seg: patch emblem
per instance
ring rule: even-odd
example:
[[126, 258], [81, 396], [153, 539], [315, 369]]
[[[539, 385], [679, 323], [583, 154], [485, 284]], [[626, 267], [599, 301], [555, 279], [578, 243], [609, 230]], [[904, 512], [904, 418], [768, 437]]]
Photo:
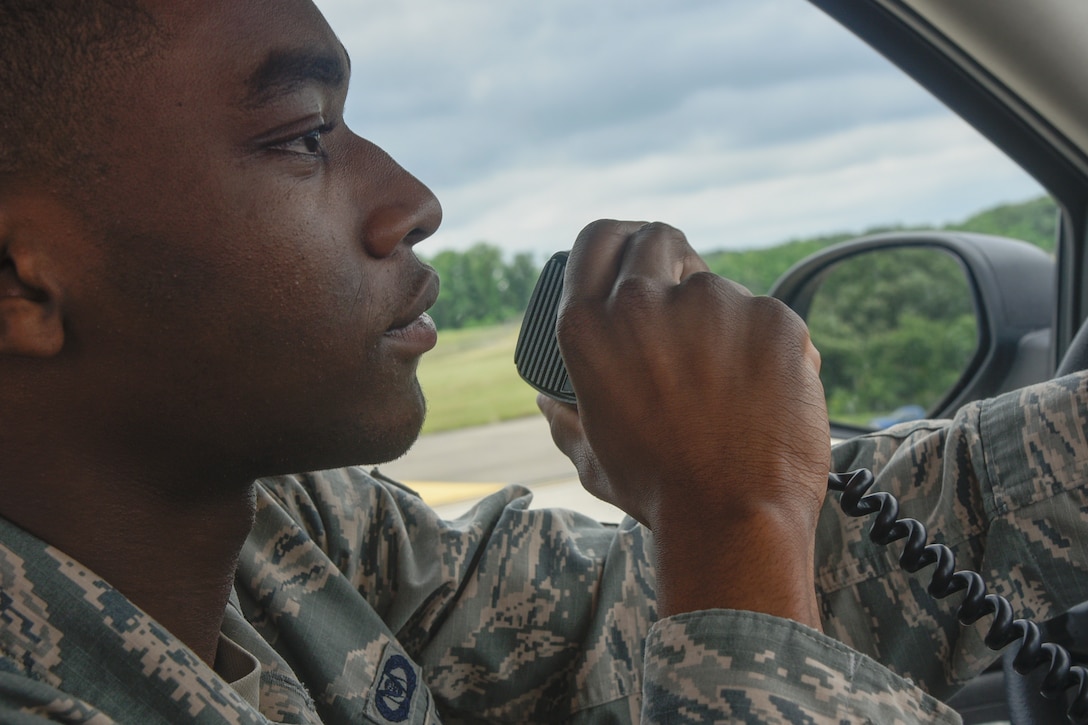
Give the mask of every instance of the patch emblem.
[[381, 671], [378, 684], [374, 692], [374, 704], [379, 713], [389, 722], [398, 723], [406, 721], [410, 714], [414, 696], [417, 689], [417, 675], [411, 663], [403, 655], [393, 654], [387, 658]]

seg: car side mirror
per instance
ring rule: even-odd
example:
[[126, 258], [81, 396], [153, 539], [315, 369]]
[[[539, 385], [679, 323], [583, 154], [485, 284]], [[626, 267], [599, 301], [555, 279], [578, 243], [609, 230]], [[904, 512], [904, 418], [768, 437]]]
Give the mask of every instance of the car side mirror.
[[822, 358], [822, 376], [834, 436], [845, 437], [914, 418], [947, 416], [968, 401], [990, 396], [1049, 378], [1053, 368], [1050, 350], [1050, 331], [1055, 279], [1053, 259], [1037, 247], [1015, 240], [976, 234], [907, 232], [878, 235], [831, 246], [796, 264], [770, 290], [804, 318]]

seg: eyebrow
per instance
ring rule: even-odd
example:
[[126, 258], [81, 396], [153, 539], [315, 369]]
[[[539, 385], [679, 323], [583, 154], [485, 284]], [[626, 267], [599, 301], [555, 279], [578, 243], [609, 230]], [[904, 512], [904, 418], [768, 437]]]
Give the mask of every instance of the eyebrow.
[[272, 50], [246, 81], [247, 90], [245, 105], [255, 107], [266, 105], [304, 85], [312, 83], [331, 89], [340, 89], [346, 82], [350, 67], [346, 53], [317, 52], [305, 50]]

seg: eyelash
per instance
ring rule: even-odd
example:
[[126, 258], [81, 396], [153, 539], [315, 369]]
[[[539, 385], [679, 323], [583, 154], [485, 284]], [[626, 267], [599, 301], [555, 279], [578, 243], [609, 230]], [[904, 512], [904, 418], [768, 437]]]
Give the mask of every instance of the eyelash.
[[[274, 149], [309, 157], [326, 158], [327, 154], [323, 140], [324, 136], [332, 131], [335, 127], [335, 123], [328, 123], [311, 130], [302, 135], [275, 145]], [[297, 148], [298, 144], [303, 144], [303, 151]]]

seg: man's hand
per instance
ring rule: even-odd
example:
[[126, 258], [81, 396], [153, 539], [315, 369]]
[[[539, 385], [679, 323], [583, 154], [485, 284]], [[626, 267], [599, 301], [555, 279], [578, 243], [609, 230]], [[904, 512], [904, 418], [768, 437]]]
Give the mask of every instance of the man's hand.
[[813, 582], [813, 543], [816, 520], [825, 493], [829, 459], [829, 433], [818, 359], [803, 322], [778, 300], [753, 296], [742, 287], [710, 273], [679, 231], [663, 224], [599, 221], [582, 230], [569, 258], [558, 322], [559, 343], [578, 401], [577, 409], [542, 397], [539, 404], [550, 422], [555, 443], [574, 461], [586, 489], [621, 508], [654, 530], [657, 548], [659, 606], [663, 615], [708, 608], [749, 609], [784, 616], [819, 627]]

